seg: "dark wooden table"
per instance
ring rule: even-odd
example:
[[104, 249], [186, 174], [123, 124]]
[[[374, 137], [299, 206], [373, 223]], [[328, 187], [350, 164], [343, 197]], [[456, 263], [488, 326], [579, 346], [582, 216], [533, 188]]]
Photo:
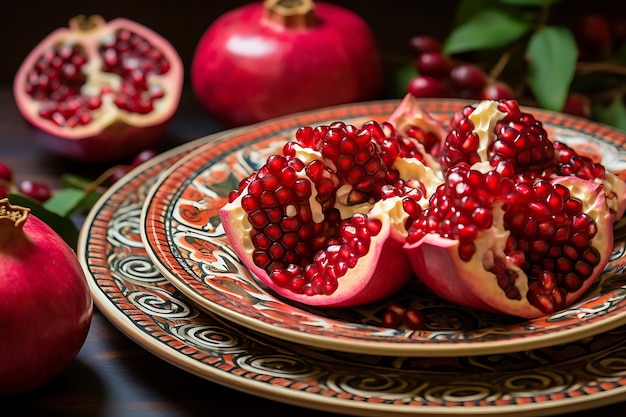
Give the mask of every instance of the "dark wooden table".
[[[37, 416], [159, 417], [226, 416], [322, 416], [329, 417], [338, 415], [285, 404], [229, 389], [186, 372], [158, 358], [133, 342], [110, 323], [105, 316], [96, 309], [88, 337], [76, 360], [57, 378], [42, 388], [17, 397], [0, 399], [0, 415], [4, 417]], [[56, 186], [56, 180], [61, 173], [67, 172], [94, 177], [105, 167], [84, 166], [66, 161], [48, 154], [32, 143], [29, 131], [23, 123], [15, 107], [10, 88], [0, 88], [0, 161], [12, 167], [17, 180], [36, 179]], [[163, 146], [163, 150], [220, 130], [220, 126], [212, 122], [199, 108], [190, 94], [186, 93]], [[622, 403], [570, 414], [570, 416], [589, 417], [622, 415], [626, 402], [626, 397]]]

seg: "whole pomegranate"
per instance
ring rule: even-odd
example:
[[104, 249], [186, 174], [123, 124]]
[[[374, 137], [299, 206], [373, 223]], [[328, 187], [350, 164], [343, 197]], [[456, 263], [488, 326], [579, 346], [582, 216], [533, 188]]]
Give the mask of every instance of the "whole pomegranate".
[[85, 276], [77, 258], [72, 249], [46, 224], [29, 213], [28, 209], [11, 205], [7, 199], [0, 199], [0, 358], [0, 396], [22, 393], [40, 386], [54, 378], [76, 357], [85, 340], [92, 320], [93, 306]]
[[583, 294], [602, 273], [613, 248], [613, 222], [624, 214], [625, 184], [600, 166], [562, 143], [551, 141], [541, 123], [530, 114], [522, 111], [515, 100], [507, 101], [484, 101], [474, 106], [469, 106], [453, 117], [440, 158], [446, 179], [432, 195], [428, 205], [410, 227], [405, 247], [417, 276], [435, 292], [450, 301], [465, 306], [530, 318], [551, 314], [571, 304]]
[[29, 54], [19, 68], [14, 79], [14, 96], [18, 109], [27, 122], [35, 128], [35, 138], [42, 147], [56, 154], [83, 162], [108, 162], [137, 154], [141, 150], [152, 147], [163, 135], [179, 104], [183, 80], [183, 66], [179, 55], [169, 42], [155, 32], [136, 22], [120, 18], [105, 22], [101, 16], [78, 16], [70, 21], [69, 28], [57, 29], [40, 42]]
[[228, 12], [213, 22], [200, 39], [192, 61], [191, 82], [197, 98], [210, 114], [227, 126], [240, 126], [295, 112], [332, 105], [375, 98], [382, 85], [382, 65], [375, 40], [368, 25], [356, 14], [339, 6], [310, 0], [267, 0], [263, 2], [254, 2]]
[[[441, 181], [435, 171], [423, 162], [424, 143], [431, 143], [430, 135], [440, 131], [432, 119], [419, 117], [414, 107], [407, 107], [396, 112], [394, 119], [403, 121], [403, 131], [396, 131], [390, 123], [367, 122], [360, 128], [339, 121], [328, 125], [302, 127], [295, 133], [295, 140], [287, 143], [280, 154], [270, 156], [265, 165], [241, 182], [239, 189], [231, 193], [228, 203], [220, 212], [223, 227], [236, 253], [253, 274], [283, 297], [309, 305], [326, 306], [353, 306], [383, 299], [403, 287], [413, 276], [409, 263], [402, 249], [406, 236], [406, 224], [420, 213], [428, 192]], [[408, 128], [409, 120], [417, 124]], [[406, 110], [406, 118], [398, 114]]]

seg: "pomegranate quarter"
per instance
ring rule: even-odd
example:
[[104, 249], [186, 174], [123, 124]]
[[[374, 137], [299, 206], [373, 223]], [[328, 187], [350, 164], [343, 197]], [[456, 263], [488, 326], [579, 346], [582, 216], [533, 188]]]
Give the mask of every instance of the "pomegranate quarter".
[[179, 55], [169, 42], [158, 34], [136, 22], [120, 18], [105, 22], [101, 16], [78, 16], [70, 21], [69, 28], [59, 28], [42, 40], [24, 60], [14, 78], [14, 96], [18, 109], [27, 122], [34, 127], [34, 137], [43, 148], [56, 154], [82, 162], [108, 162], [131, 156], [156, 144], [164, 133], [179, 104], [183, 80], [183, 66]]
[[626, 204], [626, 185], [619, 178], [565, 144], [552, 140], [540, 121], [521, 109], [516, 101], [483, 101], [467, 107], [453, 116], [447, 128], [424, 112], [416, 99], [408, 95], [386, 122], [368, 121], [358, 128], [338, 121], [327, 126], [302, 126], [280, 154], [271, 156], [261, 168], [242, 181], [220, 213], [224, 229], [241, 261], [266, 285], [287, 299], [314, 306], [351, 306], [383, 300], [403, 288], [412, 279], [420, 279], [441, 297], [463, 306], [528, 318], [554, 313], [576, 301], [601, 275], [613, 248], [613, 223], [623, 215]]
[[529, 318], [550, 314], [568, 306], [580, 297], [602, 273], [613, 248], [613, 222], [623, 215], [626, 196], [623, 182], [590, 159], [579, 155], [565, 144], [551, 141], [541, 122], [528, 113], [523, 112], [516, 101], [483, 101], [476, 105], [467, 107], [453, 117], [441, 156], [445, 179], [432, 196], [427, 207], [410, 227], [405, 248], [416, 275], [435, 292], [447, 300], [464, 306]]

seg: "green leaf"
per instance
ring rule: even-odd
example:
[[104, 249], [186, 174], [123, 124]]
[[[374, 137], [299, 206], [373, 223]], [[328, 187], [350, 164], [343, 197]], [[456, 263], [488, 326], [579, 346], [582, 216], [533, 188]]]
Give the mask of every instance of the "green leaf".
[[608, 106], [597, 105], [593, 107], [593, 119], [602, 123], [613, 126], [626, 132], [626, 108], [623, 101], [620, 97], [615, 97]]
[[443, 50], [445, 54], [452, 54], [460, 52], [498, 48], [509, 44], [519, 39], [531, 29], [529, 24], [521, 20], [513, 13], [509, 13], [503, 10], [485, 9], [475, 14], [468, 20], [452, 30], [445, 42]]
[[60, 216], [65, 217], [71, 214], [79, 207], [86, 196], [84, 191], [74, 188], [64, 188], [55, 193], [52, 197], [43, 203], [43, 207], [52, 212]]
[[87, 178], [80, 176], [72, 174], [61, 174], [60, 181], [63, 188], [76, 188], [84, 190], [86, 188], [91, 185], [92, 181]]
[[386, 78], [386, 95], [390, 98], [402, 98], [408, 93], [408, 86], [412, 78], [418, 75], [417, 69], [414, 61], [412, 59], [411, 61], [403, 64], [394, 69], [390, 76]]
[[462, 0], [456, 8], [455, 12], [455, 16], [454, 23], [456, 27], [471, 19], [475, 15], [480, 12], [484, 10], [502, 8], [500, 0]]
[[[65, 188], [73, 188], [81, 190], [85, 190], [92, 186], [92, 180], [79, 176], [71, 174], [63, 174], [61, 177], [61, 185]], [[102, 193], [97, 190], [93, 190], [85, 194], [80, 202], [74, 209], [74, 211], [91, 209], [102, 195]]]
[[30, 208], [31, 214], [44, 222], [54, 230], [72, 249], [76, 250], [79, 232], [77, 227], [70, 218], [61, 216], [48, 210], [40, 203], [28, 197], [18, 194], [9, 194], [8, 198], [11, 204], [17, 205]]
[[528, 78], [528, 84], [541, 107], [555, 111], [561, 111], [574, 76], [578, 52], [575, 39], [569, 29], [563, 27], [547, 26], [536, 31], [530, 38], [527, 53], [529, 61]]

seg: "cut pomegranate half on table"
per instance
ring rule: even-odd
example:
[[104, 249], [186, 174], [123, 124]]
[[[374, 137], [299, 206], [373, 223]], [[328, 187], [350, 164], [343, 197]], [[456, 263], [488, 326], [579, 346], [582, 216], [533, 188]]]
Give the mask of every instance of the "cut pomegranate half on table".
[[18, 109], [27, 122], [35, 128], [35, 138], [42, 147], [56, 154], [83, 162], [107, 162], [131, 156], [156, 144], [162, 137], [179, 104], [183, 81], [183, 64], [176, 50], [165, 38], [135, 21], [120, 18], [105, 22], [101, 16], [78, 16], [70, 21], [69, 28], [60, 28], [51, 33], [32, 50], [18, 69], [14, 81], [14, 95]]

